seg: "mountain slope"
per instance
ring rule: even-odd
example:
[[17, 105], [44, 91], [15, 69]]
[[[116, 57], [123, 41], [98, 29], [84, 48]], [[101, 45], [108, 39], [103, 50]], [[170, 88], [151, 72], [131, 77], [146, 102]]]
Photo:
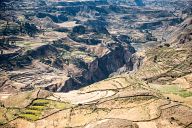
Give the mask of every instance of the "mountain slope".
[[25, 0], [5, 3], [5, 8], [1, 8], [0, 19], [0, 48], [1, 52], [0, 57], [0, 128], [97, 128], [192, 128], [192, 41], [191, 33], [192, 31], [190, 13], [185, 10], [190, 10], [190, 6], [187, 1], [149, 0], [142, 1], [138, 0], [106, 1], [87, 1], [51, 0], [47, 1]]

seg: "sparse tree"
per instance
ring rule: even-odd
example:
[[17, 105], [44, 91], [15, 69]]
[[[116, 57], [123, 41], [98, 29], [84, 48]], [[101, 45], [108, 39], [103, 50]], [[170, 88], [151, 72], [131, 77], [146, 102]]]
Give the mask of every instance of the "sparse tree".
[[155, 55], [154, 58], [153, 62], [156, 63], [157, 61], [157, 55]]
[[0, 52], [1, 50], [1, 56], [3, 54], [3, 50], [1, 48]]
[[25, 17], [23, 16], [19, 16], [21, 17], [18, 17], [17, 21], [19, 25], [21, 35], [23, 32], [23, 30], [25, 21]]
[[7, 30], [9, 26], [9, 21], [7, 19], [4, 30], [3, 31], [3, 35], [6, 35], [7, 34]]
[[32, 37], [39, 31], [35, 25], [34, 24], [26, 23], [25, 23], [24, 27], [27, 34]]

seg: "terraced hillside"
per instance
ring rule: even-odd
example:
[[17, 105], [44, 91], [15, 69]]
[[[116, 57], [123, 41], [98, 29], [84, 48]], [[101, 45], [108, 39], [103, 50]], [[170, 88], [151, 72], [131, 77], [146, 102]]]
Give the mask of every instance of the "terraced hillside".
[[[57, 128], [64, 127], [85, 127], [87, 128], [92, 127], [96, 128], [101, 127], [133, 127], [137, 128], [152, 127], [163, 127], [176, 128], [185, 127], [190, 128], [191, 124], [192, 112], [189, 106], [185, 105], [182, 103], [170, 100], [165, 97], [159, 92], [143, 82], [133, 76], [126, 75], [122, 75], [107, 79], [76, 91], [72, 91], [68, 93], [51, 93], [46, 91], [40, 90], [35, 91], [31, 92], [26, 92], [22, 94], [15, 95], [8, 98], [4, 98], [1, 108], [2, 113], [4, 113], [1, 118], [1, 123], [9, 123], [3, 126], [4, 127], [8, 126], [15, 127], [27, 127], [32, 128], [53, 127]], [[3, 95], [1, 97], [3, 100]]]
[[[50, 93], [46, 91], [40, 90], [35, 91], [31, 92], [26, 92], [22, 94], [15, 95], [8, 98], [4, 98], [1, 108], [2, 113], [4, 113], [0, 119], [2, 124], [8, 122], [3, 127], [9, 126], [21, 128], [20, 127], [38, 128], [47, 127], [47, 128], [52, 127], [58, 128], [63, 127], [87, 127], [85, 128], [94, 127], [96, 128], [101, 127], [117, 127], [121, 128], [129, 126], [130, 127], [141, 128], [146, 127], [164, 127], [164, 126], [172, 128], [188, 127], [189, 128], [191, 124], [191, 120], [192, 112], [190, 108], [182, 103], [173, 101], [161, 95], [157, 90], [153, 89], [148, 85], [136, 78], [126, 75], [120, 75], [122, 76], [113, 77], [100, 82], [81, 89], [77, 91], [72, 91], [68, 93]], [[3, 98], [3, 95], [0, 97]]]
[[163, 93], [169, 98], [176, 101], [182, 102], [189, 105], [190, 106], [192, 105], [191, 101], [192, 91], [191, 93], [192, 82], [191, 84], [192, 76], [192, 60], [191, 56], [192, 54], [191, 47], [192, 49], [191, 34], [191, 18], [187, 18], [173, 33], [170, 34], [169, 40], [168, 40], [164, 43], [158, 46], [151, 48], [147, 49], [142, 55], [146, 54], [144, 55], [147, 57], [143, 60], [143, 64], [142, 65], [138, 71], [133, 74], [143, 80], [144, 80], [152, 87], [157, 89], [161, 92]]
[[180, 1], [176, 0], [171, 1], [165, 0], [124, 0], [120, 1], [108, 0], [100, 0], [96, 1], [92, 0], [73, 1], [67, 0], [27, 0], [9, 1], [0, 0], [0, 13], [0, 105], [0, 128], [108, 128], [192, 128], [192, 34], [191, 2], [187, 0]]

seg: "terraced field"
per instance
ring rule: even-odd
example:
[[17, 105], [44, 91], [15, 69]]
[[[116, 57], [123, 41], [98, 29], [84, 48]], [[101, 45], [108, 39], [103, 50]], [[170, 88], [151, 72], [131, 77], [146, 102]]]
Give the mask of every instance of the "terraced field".
[[0, 108], [1, 112], [1, 117], [0, 119], [1, 125], [6, 124], [11, 121], [16, 120], [14, 119], [20, 118], [25, 119], [31, 121], [35, 121], [45, 117], [50, 114], [52, 114], [58, 111], [69, 108], [72, 106], [69, 104], [71, 103], [54, 101], [46, 99], [45, 98], [51, 95], [51, 93], [46, 91], [41, 90], [37, 90], [35, 91], [22, 93], [18, 94], [8, 97], [3, 100], [2, 101]]
[[6, 6], [0, 9], [0, 70], [0, 128], [192, 128], [192, 31], [191, 4], [190, 0], [145, 0], [143, 5], [142, 0], [44, 0], [21, 0], [17, 1], [11, 0], [0, 0], [0, 5]]
[[164, 83], [172, 81], [179, 77], [181, 77], [189, 74], [192, 73], [191, 60], [192, 60], [191, 56], [192, 52], [191, 53], [190, 47], [179, 48], [175, 48], [163, 46], [162, 47], [158, 47], [147, 50], [146, 54], [147, 58], [145, 59], [141, 68], [136, 72], [136, 76], [137, 76], [146, 80], [150, 82], [159, 82]]
[[[126, 125], [137, 128], [138, 127], [144, 128], [145, 126], [149, 126], [153, 128], [160, 126], [165, 126], [168, 128], [179, 128], [182, 126], [188, 127], [192, 121], [192, 112], [190, 108], [186, 106], [179, 102], [173, 101], [165, 97], [155, 89], [146, 84], [135, 77], [127, 75], [122, 75], [110, 78], [106, 80], [102, 81], [81, 89], [77, 91], [73, 91], [66, 93], [53, 93], [51, 94], [45, 91], [41, 90], [32, 93], [28, 93], [28, 98], [30, 102], [26, 101], [18, 100], [29, 104], [24, 107], [19, 102], [18, 111], [14, 111], [16, 116], [11, 119], [7, 120], [1, 114], [1, 123], [9, 122], [8, 124], [15, 127], [21, 128], [25, 126], [31, 128], [53, 127], [57, 128], [64, 127], [83, 127], [88, 128], [92, 127], [97, 128], [95, 127], [109, 126], [111, 121], [117, 122], [113, 125], [118, 127]], [[1, 107], [1, 111], [3, 111], [7, 114], [11, 114], [4, 111], [8, 108], [14, 110], [10, 107], [4, 101], [4, 106]], [[176, 114], [166, 114], [166, 111], [174, 112]], [[184, 119], [183, 114], [189, 118]], [[15, 96], [10, 98], [14, 101]], [[33, 96], [37, 96], [33, 98]]]

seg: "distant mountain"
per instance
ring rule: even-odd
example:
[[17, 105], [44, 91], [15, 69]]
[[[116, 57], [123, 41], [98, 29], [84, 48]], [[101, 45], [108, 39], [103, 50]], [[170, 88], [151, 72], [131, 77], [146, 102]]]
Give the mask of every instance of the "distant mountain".
[[130, 5], [144, 6], [144, 4], [143, 0], [109, 0], [107, 1], [119, 4], [123, 4], [121, 3], [126, 4], [126, 3]]
[[140, 6], [144, 6], [143, 0], [135, 0], [136, 5]]

